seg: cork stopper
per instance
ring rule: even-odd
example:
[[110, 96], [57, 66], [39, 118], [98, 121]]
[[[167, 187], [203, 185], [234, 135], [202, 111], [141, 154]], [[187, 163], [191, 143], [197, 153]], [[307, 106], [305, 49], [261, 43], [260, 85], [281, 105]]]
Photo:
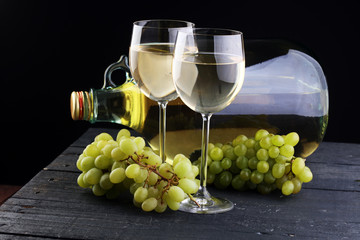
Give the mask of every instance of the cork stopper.
[[92, 107], [91, 100], [89, 93], [86, 91], [73, 91], [71, 94], [70, 100], [70, 104], [71, 116], [73, 120], [84, 120], [89, 121], [91, 116], [92, 111]]

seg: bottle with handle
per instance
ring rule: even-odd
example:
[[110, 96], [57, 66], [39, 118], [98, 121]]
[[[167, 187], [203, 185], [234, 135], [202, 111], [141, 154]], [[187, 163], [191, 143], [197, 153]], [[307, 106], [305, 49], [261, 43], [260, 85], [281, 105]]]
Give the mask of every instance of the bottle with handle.
[[[245, 53], [247, 57], [244, 83], [242, 89], [235, 99], [228, 107], [212, 116], [210, 142], [215, 143], [228, 143], [241, 133], [252, 137], [258, 129], [263, 128], [274, 134], [284, 134], [294, 131], [300, 135], [301, 140], [295, 149], [295, 155], [306, 158], [314, 152], [323, 138], [328, 123], [328, 91], [325, 76], [318, 62], [314, 59], [303, 49], [297, 45], [279, 40], [245, 40]], [[101, 89], [91, 89], [87, 91], [71, 92], [71, 112], [73, 120], [84, 120], [92, 123], [99, 122], [113, 122], [129, 127], [140, 133], [154, 149], [158, 149], [159, 142], [158, 121], [158, 104], [141, 93], [139, 89], [133, 81], [128, 66], [126, 56], [122, 56], [119, 61], [109, 66], [105, 71], [104, 84]], [[182, 153], [188, 156], [199, 156], [201, 145], [201, 117], [188, 108], [178, 97], [176, 100], [169, 102], [167, 109], [167, 143], [165, 151], [167, 158], [171, 159], [178, 153]], [[126, 81], [118, 87], [111, 79], [112, 72], [119, 69], [125, 71]]]

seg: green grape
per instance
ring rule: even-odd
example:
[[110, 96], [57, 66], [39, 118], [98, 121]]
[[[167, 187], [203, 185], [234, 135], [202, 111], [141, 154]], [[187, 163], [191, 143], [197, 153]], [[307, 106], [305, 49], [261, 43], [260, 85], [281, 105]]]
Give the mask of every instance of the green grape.
[[130, 138], [131, 134], [129, 130], [125, 129], [121, 129], [118, 133], [116, 139], [117, 142], [121, 142], [119, 141], [122, 140], [124, 138]]
[[246, 144], [244, 145], [248, 148], [254, 148], [255, 144], [255, 140], [250, 138], [251, 139], [247, 139], [244, 144]]
[[141, 206], [142, 210], [148, 212], [149, 212], [155, 209], [157, 205], [157, 203], [158, 203], [156, 198], [152, 197], [147, 199], [141, 204]]
[[98, 141], [97, 142], [96, 147], [101, 151], [102, 148], [107, 144], [108, 144], [108, 141], [106, 140], [100, 140]]
[[125, 171], [126, 177], [130, 178], [134, 178], [138, 175], [140, 174], [140, 166], [137, 164], [132, 164], [128, 166]]
[[280, 154], [286, 157], [292, 157], [294, 154], [294, 147], [292, 145], [286, 144], [280, 147]]
[[292, 159], [279, 154], [278, 157], [275, 158], [275, 161], [278, 163], [285, 164], [288, 160]]
[[190, 194], [196, 193], [198, 191], [198, 187], [195, 181], [190, 179], [184, 178], [179, 180], [179, 185], [178, 185], [185, 193]]
[[101, 187], [99, 184], [96, 184], [92, 186], [92, 191], [95, 196], [102, 196], [106, 194], [107, 190], [106, 190], [102, 188]]
[[279, 148], [275, 146], [271, 146], [268, 150], [268, 153], [270, 158], [274, 158], [274, 159], [278, 157], [280, 152]]
[[182, 188], [181, 188], [177, 186], [171, 186], [168, 191], [168, 198], [171, 198], [173, 201], [180, 202], [183, 200], [184, 200], [184, 196], [185, 194]]
[[167, 204], [166, 201], [161, 200], [163, 199], [158, 199], [157, 202], [157, 206], [155, 207], [155, 211], [159, 213], [160, 213], [164, 212], [167, 208]]
[[298, 175], [297, 176], [301, 181], [306, 183], [311, 181], [313, 177], [313, 175], [310, 169], [306, 166], [305, 166], [302, 172]]
[[107, 143], [101, 150], [102, 154], [110, 158], [112, 157], [112, 150], [118, 147], [118, 144], [116, 143]]
[[251, 170], [246, 168], [244, 169], [242, 169], [239, 175], [241, 179], [241, 180], [246, 181], [248, 181], [250, 178], [251, 174]]
[[260, 184], [263, 180], [264, 178], [264, 174], [256, 170], [252, 172], [250, 178], [251, 182], [255, 183], [256, 184]]
[[121, 168], [117, 168], [113, 170], [112, 170], [109, 176], [110, 181], [115, 184], [124, 181], [126, 177], [125, 173], [125, 169], [120, 167]]
[[182, 154], [179, 154], [175, 155], [175, 156], [173, 160], [173, 166], [174, 168], [177, 164], [178, 163], [182, 161], [186, 161], [190, 163], [191, 165], [191, 161], [184, 155]]
[[171, 210], [176, 211], [180, 208], [180, 202], [175, 201], [168, 197], [166, 197], [166, 201], [167, 205]]
[[271, 137], [271, 143], [275, 146], [279, 147], [285, 144], [285, 141], [283, 137], [279, 135], [275, 135]]
[[234, 147], [245, 142], [248, 138], [244, 135], [238, 135], [232, 142], [232, 144]]
[[159, 156], [154, 153], [152, 155], [151, 153], [148, 157], [147, 162], [149, 165], [157, 166], [160, 166], [162, 164], [162, 160]]
[[223, 170], [223, 168], [221, 166], [221, 162], [217, 161], [215, 161], [211, 163], [209, 167], [209, 172], [210, 172], [214, 174], [218, 174], [222, 172]]
[[284, 195], [289, 195], [293, 192], [294, 188], [294, 185], [292, 181], [288, 180], [284, 182], [282, 186], [281, 190]]
[[261, 138], [260, 142], [260, 146], [265, 149], [269, 149], [272, 145], [271, 141], [271, 137], [270, 136], [266, 136], [266, 137]]
[[208, 155], [210, 152], [215, 146], [213, 143], [208, 143]]
[[139, 187], [139, 189], [138, 187], [134, 193], [134, 200], [139, 203], [141, 203], [145, 201], [147, 199], [148, 195], [148, 189], [143, 187]]
[[[141, 187], [143, 187], [143, 183], [136, 183], [134, 182], [130, 185], [129, 190], [131, 194], [134, 194], [137, 189]], [[125, 183], [125, 180], [124, 181]]]
[[126, 159], [127, 155], [119, 148], [121, 147], [116, 147], [111, 150], [111, 154], [110, 154], [112, 159], [115, 161], [120, 161]]
[[148, 171], [146, 169], [140, 168], [140, 172], [134, 179], [135, 182], [137, 183], [141, 183], [145, 181], [147, 179], [148, 175]]
[[301, 158], [295, 158], [292, 163], [292, 172], [296, 175], [298, 175], [304, 170], [305, 164], [304, 160]]
[[230, 172], [234, 174], [236, 174], [240, 173], [241, 169], [239, 169], [236, 165], [236, 161], [232, 161], [232, 164], [230, 168], [229, 169]]
[[97, 156], [94, 162], [95, 166], [96, 167], [100, 169], [107, 169], [112, 163], [110, 158], [102, 154]]
[[230, 145], [227, 149], [223, 150], [224, 153], [224, 157], [229, 159], [231, 160], [235, 160], [237, 157], [234, 152], [234, 148], [231, 146]]
[[248, 168], [248, 159], [244, 156], [239, 156], [236, 160], [236, 165], [239, 169], [243, 169]]
[[169, 179], [173, 176], [173, 170], [172, 166], [168, 163], [162, 163], [159, 168], [159, 173], [166, 178]]
[[228, 187], [231, 183], [232, 179], [232, 174], [228, 171], [224, 171], [220, 173], [220, 174], [215, 177], [215, 179], [214, 183], [217, 188], [224, 189]]
[[189, 174], [193, 174], [191, 164], [185, 161], [181, 161], [174, 167], [174, 171], [175, 173], [179, 178], [183, 178], [189, 176]]
[[86, 182], [84, 182], [84, 178], [85, 172], [82, 173], [78, 176], [77, 181], [78, 185], [83, 188], [87, 188], [91, 186]]
[[259, 161], [256, 157], [253, 157], [249, 159], [248, 162], [248, 167], [251, 169], [256, 169], [257, 167], [257, 165]]
[[236, 175], [232, 180], [231, 184], [234, 189], [237, 190], [243, 190], [245, 186], [245, 181], [242, 180], [240, 176], [241, 175]]
[[300, 138], [299, 139], [299, 135], [295, 132], [290, 132], [292, 133], [288, 133], [285, 137], [284, 140], [286, 145], [287, 144], [293, 146], [294, 146], [298, 143]]
[[134, 142], [137, 146], [138, 151], [142, 150], [145, 146], [146, 145], [145, 140], [141, 137], [136, 137], [134, 140]]
[[280, 178], [276, 179], [275, 183], [276, 183], [277, 188], [281, 190], [283, 185], [288, 179], [287, 175], [284, 175]]
[[256, 141], [254, 145], [254, 150], [257, 152], [260, 148], [261, 150], [260, 142], [258, 141]]
[[76, 167], [81, 171], [85, 171], [82, 169], [81, 163], [83, 158], [85, 158], [84, 154], [81, 154], [78, 158], [76, 163]]
[[217, 147], [214, 147], [210, 152], [209, 156], [210, 156], [211, 159], [215, 161], [219, 161], [223, 159], [224, 154], [221, 148]]
[[85, 180], [88, 184], [93, 185], [98, 184], [102, 175], [103, 174], [101, 170], [96, 168], [92, 168], [88, 171], [87, 171], [85, 175], [84, 174]]
[[272, 175], [276, 178], [281, 178], [285, 173], [285, 165], [280, 163], [275, 163], [273, 166], [272, 171]]
[[300, 192], [300, 191], [302, 187], [302, 183], [299, 178], [296, 177], [291, 180], [294, 186], [293, 194], [295, 194], [299, 192]]
[[192, 171], [194, 175], [195, 178], [199, 173], [199, 168], [197, 166], [193, 165], [192, 166]]
[[212, 173], [211, 174], [208, 170], [206, 178], [206, 182], [207, 184], [211, 184], [215, 181], [216, 175]]
[[151, 186], [153, 187], [149, 187], [148, 190], [148, 198], [155, 197], [153, 198], [157, 198], [158, 197], [160, 192], [159, 189], [155, 188], [157, 187]]
[[257, 165], [257, 171], [261, 172], [259, 173], [264, 173], [268, 172], [269, 168], [269, 163], [266, 161], [262, 161], [262, 160], [258, 162]]
[[273, 176], [271, 171], [269, 171], [265, 173], [264, 176], [264, 182], [268, 184], [271, 184], [275, 182], [276, 180], [277, 179]]
[[119, 145], [121, 150], [126, 154], [129, 155], [131, 155], [138, 151], [138, 150], [137, 146], [133, 140], [129, 138], [126, 138], [121, 140]]
[[100, 154], [100, 150], [94, 145], [91, 144], [89, 145], [85, 148], [84, 153], [86, 156], [90, 156], [95, 158], [97, 156]]
[[264, 129], [262, 129], [258, 130], [255, 134], [255, 139], [256, 141], [260, 141], [263, 137], [265, 137], [269, 135], [269, 132], [268, 131]]
[[263, 161], [267, 161], [269, 157], [268, 151], [265, 149], [259, 149], [256, 153], [256, 158], [257, 156], [258, 160]]
[[247, 147], [244, 145], [246, 144], [240, 143], [234, 147], [234, 151], [235, 155], [239, 157], [241, 156], [245, 156], [247, 151]]
[[264, 195], [269, 194], [272, 190], [272, 189], [271, 185], [267, 184], [263, 182], [263, 183], [258, 184], [256, 188], [258, 192]]
[[100, 133], [100, 134], [96, 136], [94, 140], [96, 142], [100, 142], [98, 141], [102, 140], [106, 141], [113, 140], [112, 136], [110, 134], [106, 133]]
[[267, 162], [269, 163], [269, 169], [272, 169], [273, 165], [276, 163], [275, 159], [270, 158]]
[[107, 190], [111, 189], [112, 188], [114, 184], [111, 182], [109, 177], [110, 173], [108, 172], [102, 175], [100, 179], [99, 184], [100, 185], [102, 189]]
[[221, 167], [226, 170], [227, 169], [229, 169], [230, 168], [232, 164], [232, 160], [228, 158], [225, 158], [221, 160]]
[[151, 185], [155, 185], [159, 178], [159, 177], [156, 173], [152, 172], [151, 171], [148, 177], [148, 184]]
[[256, 156], [256, 152], [254, 148], [248, 148], [246, 153], [245, 156], [246, 157], [249, 159], [255, 156]]
[[95, 162], [94, 164], [95, 158], [93, 157], [87, 156], [89, 157], [86, 157], [82, 158], [80, 165], [81, 165], [81, 170], [86, 172], [87, 171], [94, 167], [95, 167]]

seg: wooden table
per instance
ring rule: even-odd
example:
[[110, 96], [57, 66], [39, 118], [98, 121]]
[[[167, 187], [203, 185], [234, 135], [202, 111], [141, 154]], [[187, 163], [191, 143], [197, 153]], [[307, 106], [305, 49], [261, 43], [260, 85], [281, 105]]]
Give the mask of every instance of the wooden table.
[[222, 214], [206, 215], [198, 215], [168, 210], [161, 214], [155, 212], [147, 213], [133, 206], [131, 196], [111, 201], [101, 197], [95, 197], [89, 190], [78, 187], [76, 181], [79, 173], [75, 165], [78, 156], [86, 145], [90, 143], [98, 133], [105, 131], [115, 135], [117, 130], [92, 128], [70, 146], [48, 166], [41, 171], [26, 185], [0, 207], [0, 239], [18, 239], [31, 238], [52, 239], [56, 238], [67, 239], [256, 239], [262, 237], [269, 239], [290, 239], [294, 237], [301, 239], [360, 239], [360, 144], [352, 144], [324, 142], [314, 154], [309, 158], [307, 163], [314, 173], [313, 181], [303, 185], [302, 191], [296, 195], [284, 198], [279, 191], [264, 196], [254, 192], [238, 192], [231, 190], [222, 191], [211, 188], [211, 192], [215, 195], [228, 198], [236, 204], [234, 210]]

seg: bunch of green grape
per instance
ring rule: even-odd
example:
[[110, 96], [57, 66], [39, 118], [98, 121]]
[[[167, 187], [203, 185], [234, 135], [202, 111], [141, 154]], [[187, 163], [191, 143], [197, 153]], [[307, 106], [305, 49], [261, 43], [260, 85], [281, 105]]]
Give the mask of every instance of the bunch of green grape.
[[133, 196], [133, 202], [135, 206], [140, 207], [145, 211], [149, 211], [164, 212], [168, 207], [173, 210], [178, 210], [180, 206], [180, 202], [187, 197], [192, 198], [191, 194], [196, 193], [199, 187], [199, 181], [195, 178], [199, 172], [198, 167], [192, 165], [190, 160], [182, 154], [176, 155], [171, 166], [168, 162], [163, 163], [161, 159], [151, 148], [147, 147], [142, 137], [133, 137], [127, 129], [123, 129], [119, 131], [115, 140], [107, 133], [102, 133], [95, 137], [95, 140], [85, 148], [83, 152], [79, 157], [76, 164], [78, 169], [82, 171], [77, 180], [79, 186], [85, 188], [91, 188], [94, 195], [99, 196], [105, 195], [109, 199], [117, 198], [124, 189], [128, 189]]
[[[224, 189], [231, 185], [235, 190], [257, 189], [261, 194], [266, 194], [276, 189], [280, 189], [284, 195], [288, 195], [297, 193], [301, 190], [303, 182], [310, 182], [313, 177], [311, 170], [305, 164], [305, 159], [294, 156], [294, 147], [299, 141], [299, 136], [296, 132], [292, 132], [284, 136], [271, 134], [266, 130], [262, 129], [257, 131], [253, 138], [249, 138], [244, 135], [237, 136], [231, 143], [223, 144], [219, 143], [213, 144], [209, 144], [208, 158], [207, 181], [208, 184], [214, 184], [216, 188]], [[192, 164], [199, 165], [199, 159]]]

